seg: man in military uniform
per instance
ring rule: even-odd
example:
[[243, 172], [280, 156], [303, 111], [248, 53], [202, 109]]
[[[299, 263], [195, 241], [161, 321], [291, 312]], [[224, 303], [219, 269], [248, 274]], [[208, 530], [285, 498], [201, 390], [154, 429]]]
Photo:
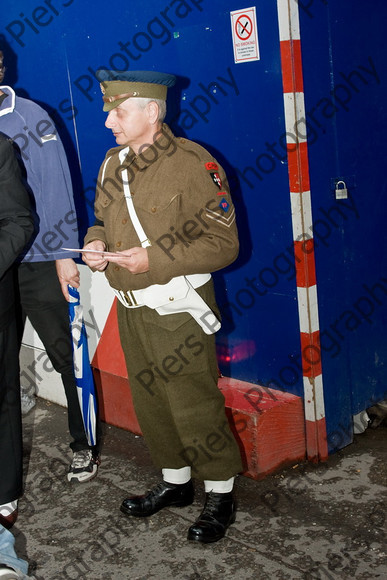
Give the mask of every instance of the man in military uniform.
[[120, 336], [126, 360], [136, 413], [153, 460], [162, 470], [164, 480], [146, 495], [129, 497], [122, 502], [121, 510], [126, 514], [139, 517], [150, 516], [166, 506], [187, 506], [194, 500], [191, 476], [205, 480], [206, 502], [200, 517], [188, 530], [188, 539], [206, 543], [220, 540], [236, 516], [232, 492], [234, 477], [242, 468], [239, 450], [225, 417], [224, 398], [217, 386], [218, 376], [214, 336], [220, 325], [210, 272], [224, 268], [236, 259], [239, 249], [234, 209], [224, 171], [214, 158], [198, 144], [174, 136], [164, 123], [167, 87], [174, 84], [175, 76], [153, 72], [120, 72], [103, 70], [98, 72], [103, 94], [104, 110], [108, 112], [106, 127], [112, 130], [118, 146], [108, 151], [99, 173], [95, 205], [96, 223], [87, 231], [84, 250], [92, 250], [97, 253], [83, 253], [84, 260], [92, 269], [104, 272], [119, 300], [117, 304]]

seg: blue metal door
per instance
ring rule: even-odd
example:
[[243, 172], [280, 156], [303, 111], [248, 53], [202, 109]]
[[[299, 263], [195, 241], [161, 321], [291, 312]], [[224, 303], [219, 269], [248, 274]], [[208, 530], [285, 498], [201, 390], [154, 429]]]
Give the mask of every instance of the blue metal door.
[[[383, 144], [387, 127], [383, 88], [386, 84], [385, 49], [384, 34], [379, 24], [386, 12], [386, 4], [377, 0], [367, 10], [362, 2], [324, 2], [300, 2], [306, 108], [308, 124], [311, 185], [315, 223], [314, 227], [320, 318], [321, 342], [328, 438], [331, 449], [340, 448], [351, 441], [353, 433], [352, 417], [386, 396], [387, 377], [386, 370], [387, 346], [386, 338], [387, 306], [386, 250], [387, 246], [386, 216], [386, 179], [384, 167], [385, 148]], [[348, 191], [348, 198], [336, 199], [335, 182], [344, 181]]]

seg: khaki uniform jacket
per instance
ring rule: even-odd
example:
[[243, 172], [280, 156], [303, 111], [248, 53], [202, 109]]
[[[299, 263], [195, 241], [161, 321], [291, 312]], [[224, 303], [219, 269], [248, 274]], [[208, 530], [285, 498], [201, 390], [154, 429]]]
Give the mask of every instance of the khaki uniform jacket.
[[96, 225], [90, 227], [85, 238], [85, 244], [95, 240], [102, 240], [109, 251], [119, 251], [142, 246], [130, 219], [124, 196], [121, 173], [123, 168], [127, 168], [131, 194], [138, 218], [151, 244], [147, 249], [149, 260], [149, 272], [133, 275], [126, 269], [112, 263], [104, 271], [111, 286], [119, 290], [137, 290], [156, 284], [165, 284], [175, 276], [212, 272], [225, 267], [236, 259], [239, 248], [234, 206], [231, 199], [228, 183], [223, 169], [211, 155], [202, 146], [183, 138], [176, 138], [167, 125], [163, 125], [158, 138], [139, 155], [129, 152], [121, 166], [118, 153], [125, 147], [117, 147], [109, 150], [99, 172], [95, 204]]

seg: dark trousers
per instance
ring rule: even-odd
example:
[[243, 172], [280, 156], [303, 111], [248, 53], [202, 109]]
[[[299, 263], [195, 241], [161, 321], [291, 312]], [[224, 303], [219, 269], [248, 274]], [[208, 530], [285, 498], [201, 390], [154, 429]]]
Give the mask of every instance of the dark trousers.
[[68, 418], [69, 430], [73, 440], [70, 445], [72, 451], [78, 451], [89, 447], [84, 428], [78, 397], [74, 372], [68, 304], [62, 293], [56, 272], [55, 261], [50, 262], [22, 263], [18, 269], [18, 281], [21, 309], [19, 313], [20, 333], [20, 340], [25, 320], [27, 316], [42, 342], [53, 367], [61, 376], [65, 391], [68, 407]]
[[19, 366], [19, 352], [16, 325], [13, 311], [8, 324], [2, 326], [0, 332], [0, 463], [1, 467], [0, 486], [0, 504], [8, 503], [17, 499], [22, 495], [22, 429], [20, 395]]
[[[126, 361], [136, 415], [154, 463], [161, 468], [179, 469], [190, 464], [193, 477], [206, 480], [228, 480], [242, 470], [239, 448], [229, 426], [225, 411], [224, 397], [217, 386], [218, 377], [214, 335], [206, 335], [196, 321], [187, 313], [183, 313], [161, 316], [155, 311], [145, 306], [137, 309], [127, 309], [117, 302], [120, 337]], [[212, 283], [209, 282], [197, 290], [213, 311], [217, 312]]]

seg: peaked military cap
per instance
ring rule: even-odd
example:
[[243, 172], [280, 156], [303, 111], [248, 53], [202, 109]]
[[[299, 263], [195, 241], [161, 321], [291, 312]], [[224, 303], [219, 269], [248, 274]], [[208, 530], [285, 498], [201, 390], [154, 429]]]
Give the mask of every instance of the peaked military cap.
[[113, 71], [105, 69], [101, 69], [97, 71], [97, 77], [100, 82], [104, 102], [103, 111], [109, 111], [116, 107], [130, 97], [139, 97], [166, 100], [167, 92], [168, 87], [172, 87], [176, 81], [176, 77], [170, 74], [153, 71]]

